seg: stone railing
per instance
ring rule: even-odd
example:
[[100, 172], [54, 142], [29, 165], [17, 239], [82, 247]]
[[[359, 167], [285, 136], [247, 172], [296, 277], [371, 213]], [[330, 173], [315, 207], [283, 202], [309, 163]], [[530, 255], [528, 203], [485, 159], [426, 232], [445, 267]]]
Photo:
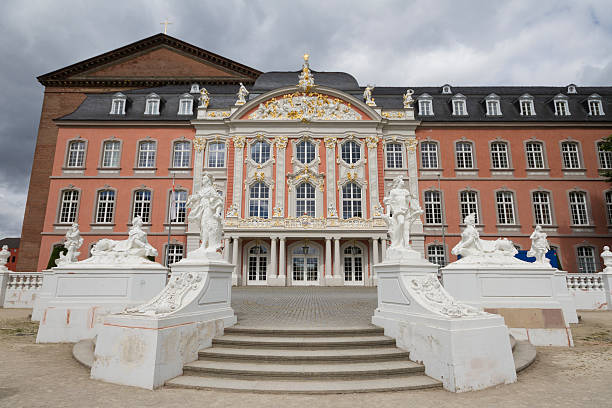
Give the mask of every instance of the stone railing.
[[604, 278], [601, 274], [593, 273], [569, 273], [566, 278], [568, 290], [573, 299], [578, 310], [605, 310], [607, 307]]
[[225, 225], [226, 229], [301, 229], [357, 229], [361, 230], [366, 229], [371, 229], [386, 228], [385, 222], [381, 219], [367, 219], [355, 218], [349, 219], [323, 218], [316, 218], [304, 216], [303, 217], [273, 218], [267, 219], [254, 217], [242, 219], [235, 219], [229, 218], [225, 220]]
[[2, 306], [6, 308], [31, 308], [42, 287], [43, 277], [42, 273], [38, 272], [10, 272], [5, 275], [5, 280], [0, 287], [0, 299], [4, 298]]

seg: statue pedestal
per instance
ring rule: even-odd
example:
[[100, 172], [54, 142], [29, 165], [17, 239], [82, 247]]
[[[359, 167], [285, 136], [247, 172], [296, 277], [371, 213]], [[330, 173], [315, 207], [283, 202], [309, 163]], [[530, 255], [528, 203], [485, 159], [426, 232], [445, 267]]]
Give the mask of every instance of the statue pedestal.
[[167, 278], [167, 268], [155, 263], [106, 265], [74, 263], [44, 271], [41, 297], [35, 305], [33, 319], [37, 318], [40, 322], [36, 343], [73, 342], [95, 337], [106, 314], [121, 312], [127, 307], [138, 305], [156, 295], [165, 286]]
[[523, 262], [515, 262], [507, 264], [468, 263], [466, 257], [441, 269], [445, 289], [457, 300], [489, 312], [502, 315], [513, 336], [519, 340], [528, 340], [536, 346], [574, 346], [568, 322], [577, 322], [575, 307], [567, 289], [564, 273], [548, 265]]
[[422, 258], [406, 254], [403, 260], [388, 260], [373, 266], [378, 278], [378, 305], [371, 323], [384, 328], [385, 334], [396, 339], [397, 346], [410, 352], [410, 358], [414, 361], [423, 361], [426, 374], [443, 382], [444, 389], [454, 392], [459, 392], [482, 389], [492, 386], [516, 381], [516, 372], [507, 328], [502, 317], [486, 313], [456, 302], [443, 288], [436, 277], [438, 267]]
[[190, 256], [171, 266], [172, 274], [167, 286], [153, 299], [131, 311], [106, 317], [97, 339], [94, 363], [91, 370], [91, 378], [114, 383], [152, 389], [163, 385], [168, 380], [182, 374], [183, 364], [197, 360], [199, 350], [211, 346], [213, 338], [223, 334], [224, 328], [234, 325], [237, 320], [231, 305], [232, 272], [235, 267], [222, 259], [210, 259], [194, 258]]

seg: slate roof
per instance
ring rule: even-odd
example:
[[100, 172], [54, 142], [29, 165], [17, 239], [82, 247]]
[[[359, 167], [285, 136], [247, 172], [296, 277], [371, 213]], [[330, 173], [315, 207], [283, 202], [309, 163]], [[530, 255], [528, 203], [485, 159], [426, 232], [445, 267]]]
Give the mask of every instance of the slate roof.
[[[418, 116], [418, 104], [415, 102], [416, 118], [425, 122], [557, 122], [561, 123], [584, 122], [612, 122], [612, 87], [576, 87], [577, 94], [567, 94], [567, 87], [510, 86], [452, 87], [452, 94], [441, 94], [442, 87], [378, 87], [373, 90], [373, 96], [378, 107], [385, 109], [403, 109], [403, 95], [408, 88], [413, 89], [415, 101], [425, 93], [432, 97], [434, 116]], [[69, 121], [187, 121], [196, 117], [199, 94], [194, 94], [194, 113], [190, 115], [178, 115], [179, 100], [181, 95], [189, 92], [190, 87], [186, 85], [170, 85], [161, 87], [124, 91], [127, 98], [126, 115], [109, 115], [114, 93], [98, 94], [88, 94], [86, 99], [74, 112], [58, 119]], [[282, 87], [296, 85], [299, 71], [293, 72], [270, 72], [261, 75], [252, 86], [246, 85], [251, 97]], [[359, 87], [354, 77], [347, 73], [331, 72], [314, 72], [316, 84], [341, 90], [361, 99], [365, 87]], [[237, 98], [238, 85], [205, 85], [211, 97], [209, 109], [226, 109], [233, 106]], [[554, 111], [553, 98], [560, 93], [568, 97], [570, 116], [555, 116]], [[493, 93], [499, 96], [502, 116], [486, 116], [485, 98]], [[145, 99], [151, 93], [156, 93], [161, 98], [160, 115], [145, 115]], [[533, 98], [536, 116], [521, 116], [518, 101], [523, 94], [530, 94]], [[591, 94], [597, 94], [601, 97], [604, 115], [598, 116], [588, 116], [587, 100]], [[468, 115], [462, 116], [453, 116], [451, 102], [453, 96], [459, 93], [465, 96]]]
[[3, 245], [7, 245], [9, 249], [14, 249], [19, 248], [20, 240], [20, 238], [5, 238], [0, 240], [0, 249], [1, 249]]

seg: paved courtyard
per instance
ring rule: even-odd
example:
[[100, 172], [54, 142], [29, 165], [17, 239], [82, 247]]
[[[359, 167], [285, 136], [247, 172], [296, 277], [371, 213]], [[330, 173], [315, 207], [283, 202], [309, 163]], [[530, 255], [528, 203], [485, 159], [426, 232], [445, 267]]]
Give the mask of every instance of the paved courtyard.
[[[410, 406], [443, 408], [448, 407], [612, 407], [612, 312], [580, 312], [583, 321], [572, 328], [576, 344], [575, 348], [538, 348], [538, 356], [535, 363], [521, 374], [517, 383], [476, 392], [454, 394], [441, 390], [426, 390], [378, 393], [335, 395], [277, 395], [170, 389], [151, 391], [90, 380], [88, 370], [75, 361], [71, 354], [72, 344], [35, 344], [37, 325], [28, 320], [30, 309], [0, 309], [0, 407], [105, 407], [186, 407], [197, 406], [216, 407], [241, 406], [246, 408], [275, 406], [290, 407], [401, 407]], [[350, 327], [366, 325], [376, 305], [375, 290], [368, 288], [238, 288], [233, 291], [233, 304], [242, 325], [297, 327]]]

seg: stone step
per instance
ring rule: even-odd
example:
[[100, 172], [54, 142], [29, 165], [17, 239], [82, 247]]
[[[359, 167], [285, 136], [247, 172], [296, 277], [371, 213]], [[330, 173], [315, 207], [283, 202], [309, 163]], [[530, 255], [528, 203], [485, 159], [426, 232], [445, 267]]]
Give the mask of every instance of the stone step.
[[423, 373], [425, 369], [423, 365], [406, 360], [382, 362], [378, 361], [365, 363], [361, 362], [347, 363], [334, 362], [326, 364], [283, 364], [253, 361], [241, 362], [232, 362], [209, 360], [199, 360], [184, 365], [184, 375], [197, 376], [216, 376], [230, 378], [257, 379], [256, 378], [287, 380], [296, 379], [294, 380], [305, 379], [309, 380], [330, 378], [337, 379], [359, 379], [365, 377], [388, 377], [400, 375], [406, 376]]
[[297, 348], [301, 349], [316, 348], [344, 348], [383, 347], [395, 345], [395, 340], [391, 338], [380, 335], [347, 337], [331, 337], [325, 336], [321, 337], [309, 336], [274, 336], [270, 337], [258, 336], [236, 335], [225, 335], [218, 338], [213, 339], [213, 345], [228, 347], [253, 348]]
[[316, 349], [312, 350], [296, 349], [278, 349], [272, 348], [252, 349], [248, 349], [214, 346], [203, 350], [198, 353], [200, 358], [228, 361], [248, 361], [271, 362], [286, 364], [311, 363], [355, 362], [378, 361], [378, 362], [403, 359], [405, 360], [409, 359], [409, 353], [394, 346], [375, 348], [337, 349]]
[[308, 328], [298, 329], [280, 329], [272, 328], [268, 329], [262, 328], [246, 328], [233, 326], [235, 327], [226, 328], [223, 332], [227, 335], [237, 335], [256, 336], [271, 337], [278, 336], [282, 337], [293, 336], [307, 337], [311, 336], [316, 337], [348, 337], [359, 336], [380, 335], [384, 335], [384, 329], [376, 327], [353, 328], [331, 329], [312, 329]]
[[316, 394], [394, 391], [441, 387], [442, 383], [424, 375], [397, 376], [389, 378], [381, 378], [350, 380], [327, 379], [323, 380], [287, 381], [254, 379], [250, 380], [246, 379], [223, 378], [215, 376], [201, 376], [183, 375], [167, 381], [166, 386], [176, 388], [209, 389], [232, 391], [239, 391], [265, 393], [295, 393]]

